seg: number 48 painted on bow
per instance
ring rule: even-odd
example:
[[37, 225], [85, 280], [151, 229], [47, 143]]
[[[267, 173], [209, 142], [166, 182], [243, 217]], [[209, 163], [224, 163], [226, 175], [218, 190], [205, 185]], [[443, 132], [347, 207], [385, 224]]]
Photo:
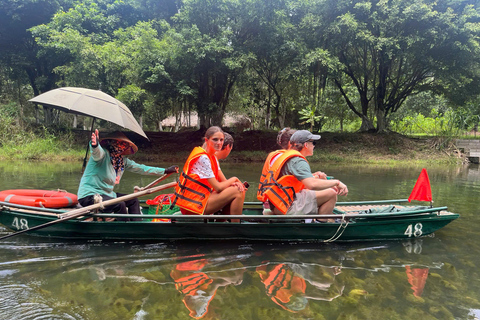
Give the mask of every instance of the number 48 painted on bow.
[[408, 225], [408, 226], [404, 233], [406, 235], [411, 238], [413, 234], [414, 237], [418, 237], [422, 236], [423, 232], [422, 231], [423, 226], [421, 223], [417, 223], [413, 226], [412, 224]]
[[16, 230], [20, 230], [29, 229], [28, 224], [28, 223], [27, 219], [22, 218], [20, 219], [17, 217], [15, 217], [12, 223], [12, 225]]

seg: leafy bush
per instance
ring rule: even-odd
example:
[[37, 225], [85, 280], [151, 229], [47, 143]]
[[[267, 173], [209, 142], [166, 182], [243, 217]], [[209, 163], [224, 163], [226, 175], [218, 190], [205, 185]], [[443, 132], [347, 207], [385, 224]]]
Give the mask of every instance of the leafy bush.
[[401, 120], [396, 122], [392, 121], [390, 124], [392, 130], [402, 134], [418, 135], [454, 136], [459, 135], [461, 130], [458, 126], [459, 121], [462, 122], [458, 115], [452, 110], [448, 110], [441, 115], [437, 110], [433, 109], [429, 117], [427, 117], [420, 113], [415, 116], [407, 116]]
[[0, 108], [0, 134], [3, 138], [0, 142], [0, 159], [15, 160], [48, 160], [52, 159], [81, 158], [82, 150], [75, 150], [71, 134], [63, 132], [56, 135], [55, 131], [49, 130], [42, 126], [36, 127], [32, 127], [22, 130], [22, 127], [16, 125], [14, 108]]

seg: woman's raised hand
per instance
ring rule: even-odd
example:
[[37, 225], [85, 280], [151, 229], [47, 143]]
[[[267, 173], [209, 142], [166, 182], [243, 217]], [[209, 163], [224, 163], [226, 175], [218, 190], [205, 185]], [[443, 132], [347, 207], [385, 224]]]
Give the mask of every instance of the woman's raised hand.
[[91, 139], [91, 143], [92, 147], [96, 147], [98, 146], [99, 138], [99, 133], [97, 128], [92, 134]]

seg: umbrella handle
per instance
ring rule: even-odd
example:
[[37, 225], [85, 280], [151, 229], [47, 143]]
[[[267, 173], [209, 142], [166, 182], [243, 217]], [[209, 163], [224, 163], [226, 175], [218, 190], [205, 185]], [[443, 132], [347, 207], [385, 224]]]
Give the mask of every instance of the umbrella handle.
[[87, 146], [85, 156], [83, 160], [83, 166], [82, 164], [81, 174], [83, 175], [84, 172], [86, 167], [87, 158], [89, 150], [89, 144], [87, 144]]

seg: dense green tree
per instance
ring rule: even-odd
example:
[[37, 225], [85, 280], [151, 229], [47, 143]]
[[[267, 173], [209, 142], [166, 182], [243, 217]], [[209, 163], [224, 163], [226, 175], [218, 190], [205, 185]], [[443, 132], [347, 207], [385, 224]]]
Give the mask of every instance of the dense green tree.
[[[255, 125], [268, 127], [303, 126], [316, 130], [336, 123], [342, 125], [355, 114], [362, 122], [361, 130], [384, 131], [398, 110], [426, 113], [427, 92], [446, 98], [445, 109], [460, 114], [466, 119], [474, 114], [480, 79], [479, 52], [480, 14], [479, 3], [469, 0], [400, 0], [396, 1], [364, 0], [160, 0], [90, 0], [84, 1], [62, 0], [49, 1], [5, 0], [0, 3], [0, 96], [16, 94], [19, 105], [25, 102], [26, 88], [30, 87], [35, 95], [59, 86], [82, 86], [102, 90], [127, 101], [133, 112], [146, 126], [160, 128], [160, 121], [172, 114], [179, 118], [185, 113], [196, 110], [203, 126], [220, 125], [227, 109], [242, 110], [254, 118]], [[55, 115], [47, 109], [44, 113], [50, 122]]]
[[140, 22], [136, 26], [117, 32], [118, 41], [117, 45], [123, 49], [129, 57], [130, 64], [125, 72], [130, 82], [135, 83], [147, 93], [146, 109], [149, 119], [154, 122], [156, 127], [160, 129], [160, 122], [169, 115], [178, 114], [182, 111], [182, 106], [190, 100], [193, 94], [192, 89], [188, 86], [191, 67], [188, 63], [188, 59], [185, 59], [182, 44], [183, 40], [182, 35], [178, 33], [164, 21], [154, 21], [150, 22]]
[[[76, 3], [74, 7], [68, 10], [58, 12], [49, 23], [36, 26], [30, 29], [41, 49], [36, 55], [44, 58], [60, 62], [53, 70], [56, 76], [56, 86], [75, 86], [99, 89], [113, 96], [117, 94], [119, 89], [129, 84], [125, 71], [130, 64], [129, 58], [122, 49], [115, 41], [115, 31], [132, 23], [136, 23], [136, 18], [132, 20], [133, 12], [132, 1], [119, 2], [111, 0], [99, 1], [90, 0]], [[47, 123], [51, 121], [52, 116], [48, 116], [55, 111], [50, 108], [44, 106]]]
[[[470, 24], [478, 25], [478, 13], [469, 12], [470, 18], [454, 14], [450, 8], [438, 6], [436, 2], [420, 0], [406, 0], [402, 1], [342, 1], [338, 3], [337, 21], [330, 27], [332, 43], [329, 48], [338, 58], [342, 65], [342, 70], [356, 87], [361, 103], [361, 108], [356, 107], [344, 90], [346, 82], [336, 77], [336, 84], [353, 112], [362, 118], [362, 130], [374, 129], [374, 120], [367, 115], [370, 108], [375, 108], [376, 131], [386, 130], [388, 116], [399, 109], [407, 97], [421, 91], [432, 90], [441, 76], [458, 74], [456, 63], [474, 65], [478, 64], [478, 42], [475, 40], [480, 30]], [[474, 9], [467, 6], [466, 10]], [[475, 68], [469, 70], [479, 70]]]
[[[288, 99], [288, 92], [295, 92], [292, 88], [293, 83], [299, 78], [303, 51], [301, 42], [297, 40], [296, 27], [293, 22], [297, 18], [290, 2], [281, 0], [268, 1], [251, 1], [255, 9], [251, 11], [250, 28], [254, 31], [244, 44], [250, 55], [249, 66], [254, 71], [256, 76], [264, 85], [256, 88], [265, 88], [263, 93], [266, 112], [266, 128], [270, 127], [272, 122], [281, 127], [285, 126], [285, 121], [288, 110], [295, 106], [285, 103]], [[271, 110], [275, 112], [271, 117]]]
[[31, 86], [32, 90], [35, 95], [54, 87], [56, 78], [53, 72], [53, 68], [62, 64], [63, 61], [57, 61], [40, 56], [38, 53], [40, 49], [29, 31], [31, 27], [49, 22], [55, 12], [63, 7], [67, 7], [71, 1], [67, 0], [63, 1], [23, 0], [18, 1], [8, 0], [2, 0], [0, 4], [0, 63], [6, 67], [2, 70], [12, 71], [11, 74], [15, 76], [17, 81], [21, 80], [22, 84], [27, 83]]
[[199, 115], [200, 125], [206, 127], [213, 124], [220, 125], [229, 102], [230, 94], [239, 74], [244, 67], [246, 58], [243, 53], [242, 45], [245, 38], [245, 19], [243, 10], [245, 3], [232, 0], [187, 0], [183, 2], [183, 7], [175, 18], [175, 27], [182, 36], [184, 41], [181, 45], [186, 63], [192, 67], [189, 75], [188, 84], [195, 92], [194, 101]]

